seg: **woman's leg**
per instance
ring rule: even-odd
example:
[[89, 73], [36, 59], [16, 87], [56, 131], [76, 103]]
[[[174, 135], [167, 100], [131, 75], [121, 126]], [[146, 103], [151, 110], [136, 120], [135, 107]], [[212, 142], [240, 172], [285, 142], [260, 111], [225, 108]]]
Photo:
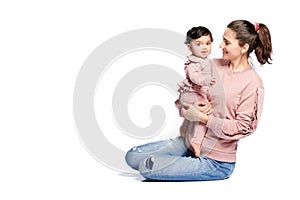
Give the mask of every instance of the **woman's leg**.
[[187, 149], [183, 138], [181, 137], [177, 137], [177, 138], [153, 142], [138, 146], [134, 147], [128, 151], [125, 157], [125, 159], [128, 165], [134, 169], [138, 171], [140, 163], [151, 156], [162, 156], [164, 155], [173, 156], [176, 158], [181, 156], [185, 154]]
[[178, 157], [179, 156], [161, 155], [155, 155], [146, 159], [141, 163], [139, 168], [141, 175], [147, 179], [154, 180], [180, 181], [220, 180], [228, 178], [232, 173], [235, 167], [235, 163], [221, 162], [205, 157], [201, 156], [198, 158], [184, 156]]

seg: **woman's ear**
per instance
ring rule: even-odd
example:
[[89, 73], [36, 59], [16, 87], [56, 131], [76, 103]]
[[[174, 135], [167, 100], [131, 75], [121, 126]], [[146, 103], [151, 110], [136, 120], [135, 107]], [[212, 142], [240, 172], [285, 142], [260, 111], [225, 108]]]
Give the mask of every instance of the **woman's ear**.
[[243, 45], [241, 49], [242, 54], [246, 53], [249, 49], [249, 43], [248, 45], [247, 43]]

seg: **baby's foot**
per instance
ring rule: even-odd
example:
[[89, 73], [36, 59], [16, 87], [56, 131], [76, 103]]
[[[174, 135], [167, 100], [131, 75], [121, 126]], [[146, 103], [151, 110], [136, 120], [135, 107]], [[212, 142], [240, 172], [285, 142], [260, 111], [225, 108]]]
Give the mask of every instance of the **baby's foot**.
[[196, 158], [200, 157], [200, 152], [201, 150], [200, 145], [193, 142], [192, 142], [190, 146], [191, 146], [191, 148], [193, 151], [195, 155], [195, 157], [198, 157]]

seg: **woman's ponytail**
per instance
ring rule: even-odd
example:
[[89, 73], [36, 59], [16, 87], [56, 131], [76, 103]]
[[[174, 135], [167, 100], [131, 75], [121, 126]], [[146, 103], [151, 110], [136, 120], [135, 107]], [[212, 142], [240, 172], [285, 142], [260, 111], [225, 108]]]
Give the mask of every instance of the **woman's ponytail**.
[[272, 48], [271, 37], [270, 32], [268, 28], [265, 24], [261, 24], [255, 23], [257, 24], [253, 25], [258, 27], [256, 32], [257, 32], [258, 37], [257, 38], [257, 45], [255, 49], [255, 54], [257, 58], [257, 59], [262, 65], [266, 63], [271, 64], [272, 59], [271, 56], [272, 52]]

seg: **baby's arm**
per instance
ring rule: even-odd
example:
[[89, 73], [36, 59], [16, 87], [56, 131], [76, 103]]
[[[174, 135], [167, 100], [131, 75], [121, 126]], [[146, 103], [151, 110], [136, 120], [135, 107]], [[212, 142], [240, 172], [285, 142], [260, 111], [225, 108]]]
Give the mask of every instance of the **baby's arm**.
[[212, 77], [208, 76], [204, 74], [193, 64], [189, 64], [186, 68], [185, 70], [188, 77], [189, 77], [190, 81], [197, 85], [202, 86], [207, 86], [211, 84], [213, 84]]

